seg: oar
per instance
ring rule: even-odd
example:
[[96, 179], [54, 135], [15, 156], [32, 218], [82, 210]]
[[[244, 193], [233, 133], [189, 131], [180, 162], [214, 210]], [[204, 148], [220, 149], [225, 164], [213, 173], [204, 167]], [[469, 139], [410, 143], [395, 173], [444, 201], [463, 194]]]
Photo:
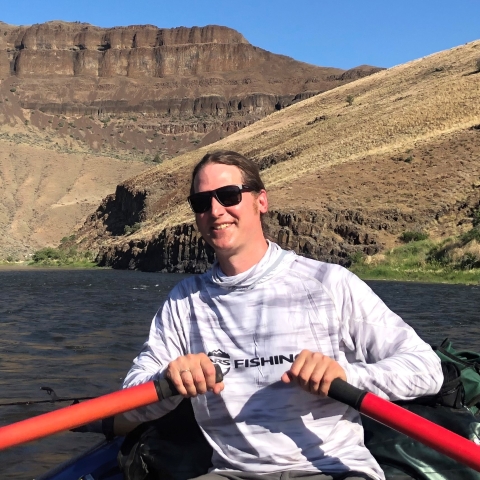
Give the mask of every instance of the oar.
[[[149, 381], [148, 383], [128, 388], [99, 397], [5, 426], [0, 428], [0, 451], [15, 446], [60, 432], [73, 429], [91, 422], [119, 414], [137, 408], [148, 405], [178, 394], [171, 381], [167, 379]], [[215, 364], [217, 384], [223, 377], [219, 366]]]
[[[22, 421], [0, 428], [0, 450], [42, 438], [59, 432], [76, 428], [90, 422], [122, 413], [126, 411], [148, 405], [169, 397], [178, 393], [168, 379], [162, 379], [129, 388]], [[480, 472], [480, 446], [442, 427], [377, 396], [352, 386], [340, 379], [336, 379], [332, 382], [329, 392], [329, 396], [356, 409], [360, 412], [476, 470]], [[217, 382], [222, 380], [221, 373], [217, 365]]]
[[480, 472], [480, 446], [469, 440], [397, 405], [370, 393], [357, 388], [338, 378], [332, 381], [329, 391], [328, 396], [354, 408], [363, 414], [420, 442], [455, 460], [468, 466], [475, 470]]

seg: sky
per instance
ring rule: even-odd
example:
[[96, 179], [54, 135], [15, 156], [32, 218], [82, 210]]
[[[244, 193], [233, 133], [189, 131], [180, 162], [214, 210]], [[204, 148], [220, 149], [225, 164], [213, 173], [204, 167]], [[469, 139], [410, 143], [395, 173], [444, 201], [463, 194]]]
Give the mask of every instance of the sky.
[[102, 27], [151, 24], [163, 28], [186, 26], [224, 25], [236, 29], [253, 45], [275, 53], [286, 55], [311, 64], [347, 69], [364, 64], [389, 67], [463, 44], [480, 38], [480, 0], [338, 0], [334, 1], [294, 0], [238, 0], [234, 1], [192, 0], [81, 0], [24, 0], [20, 1], [0, 0], [0, 21], [14, 25], [29, 25], [54, 20], [85, 22]]

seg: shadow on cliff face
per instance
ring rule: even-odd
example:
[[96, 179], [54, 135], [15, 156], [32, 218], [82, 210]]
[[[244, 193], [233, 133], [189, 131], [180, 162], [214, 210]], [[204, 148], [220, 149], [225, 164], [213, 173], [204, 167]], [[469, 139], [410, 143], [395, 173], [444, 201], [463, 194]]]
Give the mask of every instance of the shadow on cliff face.
[[143, 191], [130, 192], [124, 185], [118, 185], [115, 194], [107, 197], [103, 202], [94, 215], [96, 221], [99, 221], [104, 225], [105, 231], [114, 236], [120, 236], [125, 234], [125, 228], [143, 220], [147, 192]]
[[162, 231], [157, 237], [149, 241], [143, 240], [132, 240], [120, 246], [107, 247], [99, 252], [97, 259], [99, 266], [110, 266], [116, 269], [136, 269], [153, 272], [158, 271], [172, 273], [203, 273], [212, 265], [215, 259], [214, 251], [204, 240], [193, 224], [183, 224]]

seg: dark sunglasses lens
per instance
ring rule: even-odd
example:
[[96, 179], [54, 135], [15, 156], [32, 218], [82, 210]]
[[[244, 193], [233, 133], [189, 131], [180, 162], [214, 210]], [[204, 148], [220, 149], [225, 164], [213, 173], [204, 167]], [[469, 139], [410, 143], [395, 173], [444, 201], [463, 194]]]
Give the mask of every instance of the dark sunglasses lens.
[[211, 207], [212, 195], [216, 198], [221, 205], [228, 207], [236, 205], [240, 203], [242, 199], [241, 189], [238, 186], [233, 185], [229, 186], [225, 186], [210, 192], [202, 192], [191, 195], [188, 199], [192, 209], [196, 213], [206, 213]]
[[236, 186], [226, 186], [216, 190], [216, 197], [221, 204], [226, 207], [233, 206], [238, 204], [242, 201], [242, 196], [240, 188]]
[[209, 191], [204, 193], [198, 193], [193, 195], [189, 197], [189, 202], [192, 208], [195, 213], [203, 213], [209, 210], [211, 206], [211, 195]]

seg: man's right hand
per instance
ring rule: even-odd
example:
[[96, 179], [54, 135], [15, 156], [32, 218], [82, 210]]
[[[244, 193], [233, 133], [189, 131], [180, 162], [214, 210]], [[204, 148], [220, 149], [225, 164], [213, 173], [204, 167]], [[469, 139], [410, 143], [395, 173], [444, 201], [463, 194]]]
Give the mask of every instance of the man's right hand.
[[205, 394], [208, 390], [218, 395], [224, 388], [224, 382], [215, 383], [216, 373], [214, 365], [205, 353], [191, 354], [179, 357], [175, 360], [169, 363], [165, 376], [172, 381], [179, 393], [186, 398], [195, 397], [199, 394]]

